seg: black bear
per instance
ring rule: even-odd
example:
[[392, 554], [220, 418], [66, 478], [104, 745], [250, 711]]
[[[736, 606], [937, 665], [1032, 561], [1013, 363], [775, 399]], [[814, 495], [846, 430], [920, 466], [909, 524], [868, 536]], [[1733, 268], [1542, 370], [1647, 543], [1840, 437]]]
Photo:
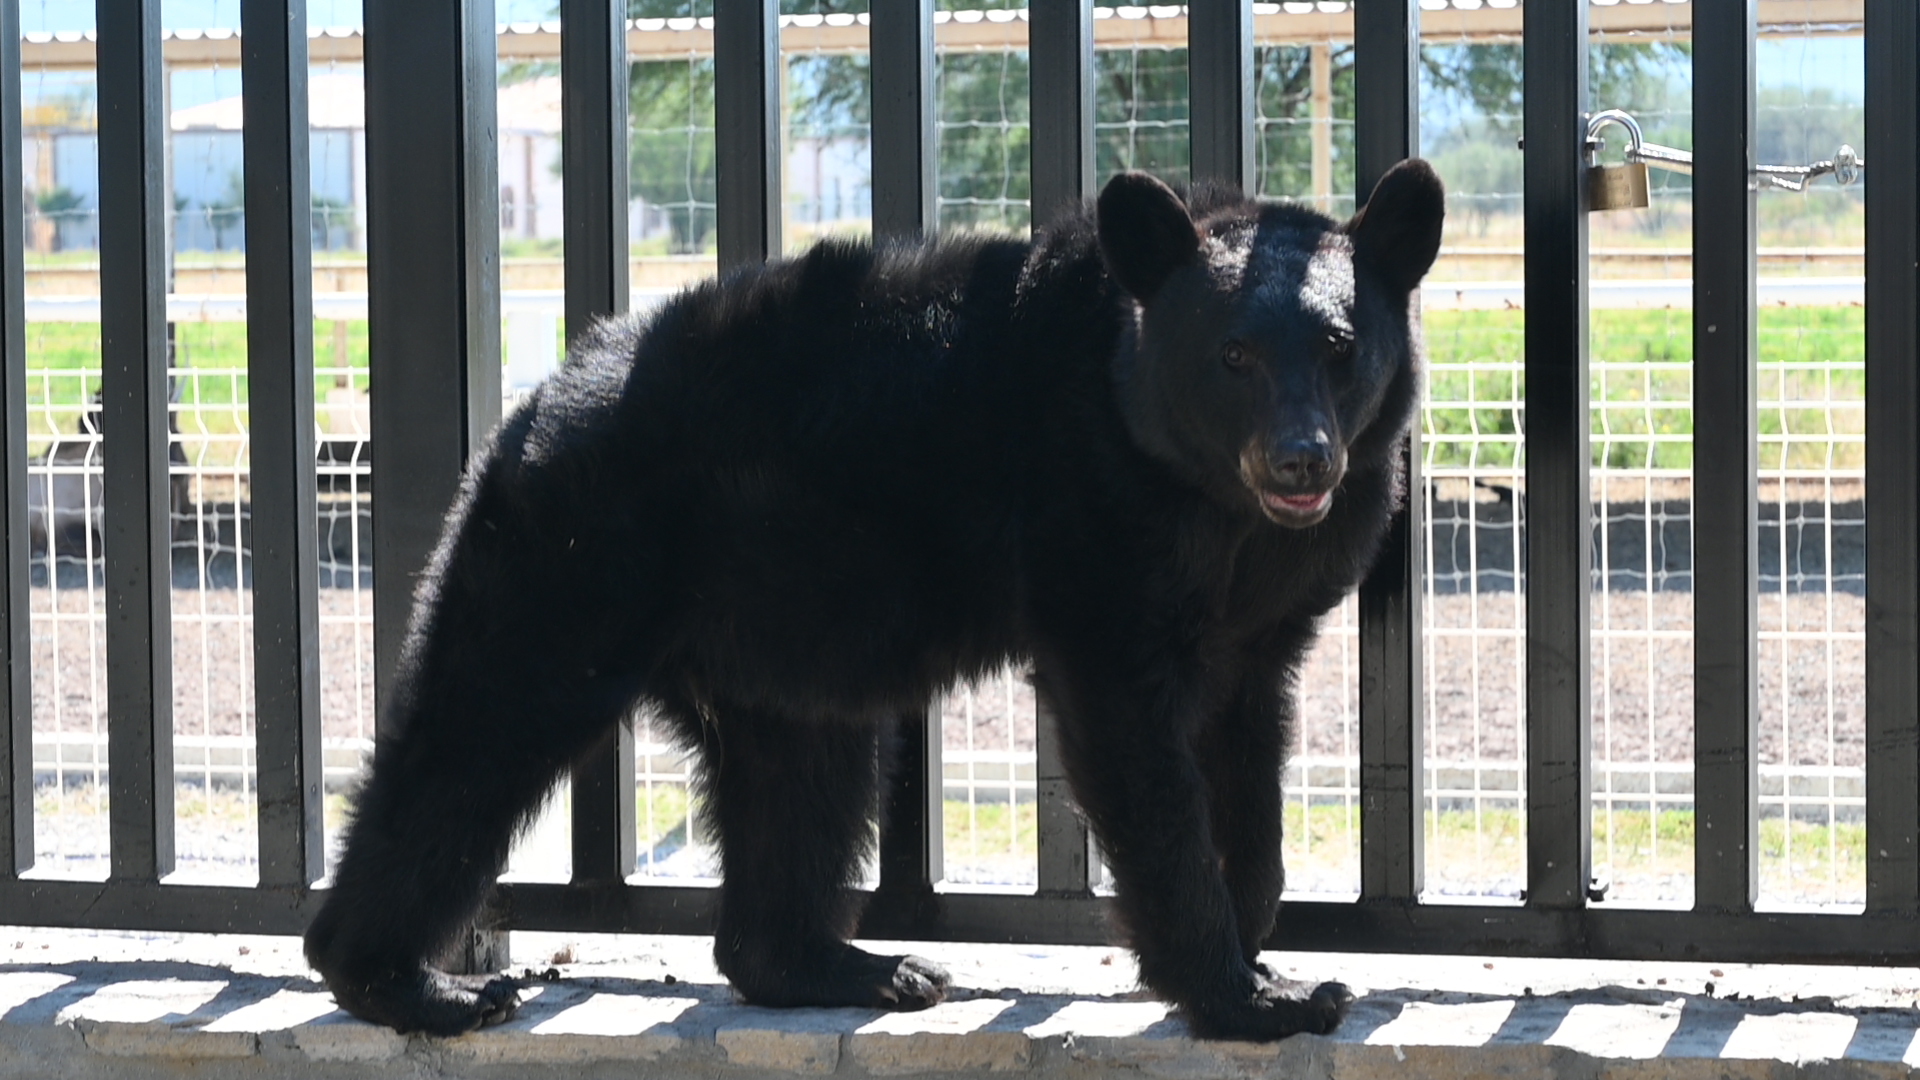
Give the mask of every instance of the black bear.
[[723, 869], [714, 955], [739, 994], [758, 1004], [921, 1008], [943, 1000], [948, 977], [931, 962], [855, 949], [849, 887], [871, 833], [883, 733], [958, 680], [1030, 658], [1039, 692], [1059, 718], [1070, 784], [1114, 871], [1117, 914], [1146, 986], [1175, 1004], [1201, 1036], [1268, 1039], [1333, 1029], [1352, 1000], [1344, 986], [1288, 984], [1257, 962], [1282, 893], [1280, 773], [1294, 722], [1291, 683], [1324, 613], [1361, 579], [1404, 492], [1400, 453], [1416, 405], [1420, 351], [1411, 295], [1438, 252], [1443, 188], [1426, 162], [1408, 161], [1391, 170], [1351, 221], [1203, 187], [1187, 199], [1142, 173], [1115, 177], [1092, 208], [1030, 242], [964, 235], [913, 247], [824, 241], [803, 255], [689, 288], [651, 316], [600, 325], [502, 426], [472, 466], [418, 592], [387, 739], [361, 792], [332, 890], [306, 935], [306, 955], [347, 1011], [407, 1032], [456, 1033], [511, 1016], [517, 996], [511, 979], [447, 975], [431, 964], [481, 905], [516, 832], [561, 772], [641, 704], [656, 709], [699, 754]]

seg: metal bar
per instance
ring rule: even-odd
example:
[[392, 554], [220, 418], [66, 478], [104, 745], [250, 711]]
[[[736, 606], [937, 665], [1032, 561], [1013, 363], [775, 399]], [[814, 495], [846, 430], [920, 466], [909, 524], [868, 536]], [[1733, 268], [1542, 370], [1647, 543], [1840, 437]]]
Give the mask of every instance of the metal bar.
[[637, 865], [637, 836], [634, 740], [632, 728], [625, 722], [616, 724], [588, 755], [571, 769], [571, 824], [572, 880], [576, 882], [620, 881], [634, 872]]
[[1915, 500], [1920, 493], [1920, 388], [1915, 379], [1920, 354], [1920, 196], [1915, 195], [1920, 160], [1920, 11], [1909, 0], [1866, 0], [1866, 157], [1877, 163], [1866, 193], [1866, 406], [1867, 566], [1866, 633], [1867, 909], [1912, 914], [1920, 898], [1920, 665], [1920, 516]]
[[943, 877], [944, 787], [940, 752], [941, 710], [937, 700], [922, 714], [903, 717], [892, 753], [882, 755], [891, 766], [891, 776], [880, 820], [878, 897], [884, 897], [890, 918], [899, 906], [912, 908], [932, 900], [934, 884]]
[[782, 251], [782, 151], [784, 142], [780, 106], [779, 0], [714, 0], [714, 26], [718, 264], [721, 271], [764, 261]]
[[308, 886], [324, 874], [324, 844], [318, 606], [317, 510], [313, 436], [315, 422], [306, 0], [242, 0], [245, 212], [250, 446], [260, 881], [269, 886]]
[[[628, 96], [624, 0], [561, 0], [565, 314], [567, 335], [575, 340], [594, 323], [627, 313], [629, 299], [627, 114]], [[572, 875], [575, 881], [622, 880], [637, 867], [634, 741], [631, 727], [617, 724], [607, 739], [572, 769], [571, 810]]]
[[[1361, 904], [1333, 901], [1288, 901], [1287, 913], [1265, 945], [1280, 950], [1636, 960], [1901, 965], [1920, 964], [1920, 926], [1909, 917], [1802, 913], [1738, 914], [1595, 907], [1569, 909], [1484, 905], [1428, 905], [1403, 898]], [[1105, 945], [1114, 941], [1109, 902], [1103, 898], [943, 892], [922, 921], [908, 926], [884, 924], [886, 934], [904, 932], [908, 940], [1037, 944]], [[649, 886], [591, 890], [544, 884], [518, 883], [504, 888], [515, 929], [570, 932], [673, 933], [707, 933], [714, 893], [706, 889]], [[862, 937], [878, 928], [863, 922]]]
[[1190, 103], [1190, 146], [1191, 176], [1196, 180], [1211, 180], [1231, 184], [1248, 193], [1256, 188], [1253, 124], [1255, 105], [1252, 5], [1241, 0], [1194, 0], [1188, 6], [1188, 68]]
[[1074, 211], [1094, 193], [1096, 184], [1093, 139], [1093, 0], [1032, 0], [1029, 12], [1031, 198], [1031, 221], [1037, 231], [1063, 215]]
[[[870, 16], [873, 137], [873, 222], [876, 239], [910, 242], [933, 233], [936, 212], [933, 0], [897, 0], [873, 6]], [[940, 708], [937, 701], [922, 714], [903, 717], [881, 820], [879, 855], [881, 914], [930, 900], [933, 884], [943, 876], [943, 791]]]
[[[1731, 913], [1620, 908], [1549, 909], [1486, 905], [1426, 905], [1410, 900], [1360, 904], [1333, 901], [1291, 901], [1269, 948], [1290, 950], [1743, 963], [1804, 963], [1920, 967], [1920, 923], [1905, 914]], [[0, 907], [14, 925], [184, 932], [299, 934], [324, 900], [325, 891], [104, 882], [0, 879]], [[710, 932], [715, 890], [693, 887], [517, 883], [501, 886], [500, 899], [512, 929], [541, 931], [702, 934]], [[1108, 900], [1089, 896], [1073, 898], [951, 892], [914, 928], [914, 939], [932, 941], [1102, 945], [1113, 941]]]
[[499, 406], [498, 215], [493, 97], [495, 80], [493, 0], [374, 0], [365, 5], [369, 304], [376, 689], [380, 731], [390, 732], [393, 683], [411, 609], [413, 584], [438, 540], [443, 515], [455, 495], [466, 458], [497, 418]]
[[563, 170], [566, 317], [568, 337], [576, 337], [596, 321], [625, 313], [629, 303], [627, 235], [628, 198], [627, 125], [628, 103], [627, 59], [624, 49], [624, 0], [562, 0], [562, 121], [565, 132]]
[[1586, 903], [1591, 866], [1589, 628], [1591, 554], [1587, 298], [1587, 234], [1584, 148], [1589, 46], [1585, 3], [1535, 5], [1528, 10], [1523, 35], [1525, 228], [1527, 317], [1525, 321], [1527, 671], [1526, 675], [1528, 902], [1535, 907], [1574, 908]]
[[0, 514], [5, 514], [4, 546], [0, 546], [0, 879], [31, 869], [35, 856], [33, 809], [31, 664], [29, 570], [30, 551], [27, 506], [27, 441], [24, 270], [24, 195], [20, 155], [22, 146], [20, 26], [17, 0], [0, 0], [0, 99], [9, 103], [0, 107], [0, 440]]
[[[1417, 897], [1423, 885], [1424, 855], [1422, 668], [1421, 617], [1425, 487], [1420, 475], [1420, 432], [1416, 422], [1401, 453], [1409, 504], [1393, 518], [1378, 561], [1360, 589], [1361, 894], [1368, 900]], [[1357, 197], [1369, 193], [1389, 168], [1418, 152], [1418, 89], [1419, 9], [1417, 1], [1376, 2], [1355, 7], [1355, 120]]]
[[[1075, 211], [1094, 191], [1092, 53], [1092, 0], [1032, 0], [1029, 12], [1032, 225], [1036, 233], [1061, 216]], [[1089, 891], [1091, 859], [1089, 830], [1074, 808], [1062, 758], [1057, 719], [1043, 700], [1038, 709], [1036, 741], [1036, 797], [1039, 892], [1052, 895], [1079, 895]]]
[[168, 466], [169, 443], [164, 251], [164, 101], [159, 0], [98, 0], [99, 181], [103, 471], [103, 545], [106, 564], [106, 640], [109, 725], [111, 874], [116, 879], [153, 881], [173, 870], [174, 848]]
[[1038, 893], [1049, 896], [1075, 896], [1090, 893], [1094, 845], [1086, 824], [1076, 810], [1061, 754], [1061, 737], [1057, 718], [1042, 697], [1037, 706], [1036, 759], [1036, 828]]
[[1695, 906], [1724, 911], [1750, 911], [1758, 895], [1758, 618], [1757, 293], [1756, 198], [1749, 181], [1755, 131], [1756, 0], [1696, 0], [1693, 61], [1694, 171], [1694, 551], [1712, 553], [1694, 563], [1696, 843]]
[[935, 120], [938, 104], [934, 87], [934, 0], [895, 0], [873, 6], [870, 16], [872, 128], [873, 230], [878, 239], [912, 239], [931, 234], [936, 222], [936, 141]]

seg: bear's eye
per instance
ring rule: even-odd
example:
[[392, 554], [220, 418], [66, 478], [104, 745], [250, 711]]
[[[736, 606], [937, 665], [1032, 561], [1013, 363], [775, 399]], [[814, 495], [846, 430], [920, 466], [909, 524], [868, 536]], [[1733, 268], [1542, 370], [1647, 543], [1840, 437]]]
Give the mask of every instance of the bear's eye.
[[1251, 362], [1247, 352], [1243, 345], [1236, 341], [1228, 341], [1222, 348], [1221, 357], [1224, 364], [1231, 369], [1240, 370], [1245, 369]]

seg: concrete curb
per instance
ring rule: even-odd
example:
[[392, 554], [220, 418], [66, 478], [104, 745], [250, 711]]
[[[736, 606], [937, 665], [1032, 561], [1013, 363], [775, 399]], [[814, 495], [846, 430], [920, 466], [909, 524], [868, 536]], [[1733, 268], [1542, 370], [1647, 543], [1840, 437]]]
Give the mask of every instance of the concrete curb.
[[[1335, 1037], [1299, 1037], [1270, 1045], [1199, 1041], [1159, 1002], [1112, 990], [1132, 974], [1096, 949], [1065, 958], [987, 947], [953, 948], [962, 985], [982, 985], [977, 971], [1052, 965], [1071, 982], [1088, 972], [1106, 979], [1102, 993], [963, 989], [941, 1006], [913, 1015], [854, 1009], [773, 1010], [740, 1005], [723, 984], [674, 978], [660, 963], [688, 970], [685, 956], [644, 964], [569, 965], [561, 978], [528, 980], [519, 1014], [507, 1024], [453, 1039], [407, 1037], [346, 1017], [289, 956], [264, 966], [241, 947], [242, 961], [79, 959], [16, 947], [0, 966], [0, 1078], [246, 1077], [505, 1078], [687, 1077], [708, 1080], [763, 1076], [1082, 1078], [1108, 1075], [1168, 1080], [1549, 1076], [1561, 1080], [1664, 1078], [1913, 1077], [1920, 1062], [1920, 1016], [1903, 989], [1858, 999], [1878, 1004], [1837, 1006], [1830, 998], [1749, 997], [1736, 1001], [1677, 983], [1709, 974], [1667, 967], [1677, 986], [1628, 984], [1669, 981], [1649, 969], [1606, 969], [1604, 986], [1576, 963], [1513, 972], [1532, 981], [1549, 969], [1575, 984], [1550, 993], [1458, 991], [1419, 986], [1424, 980], [1485, 985], [1469, 975], [1493, 964], [1409, 959], [1402, 988], [1365, 991]], [[1804, 985], [1805, 969], [1748, 969], [1721, 980], [1721, 986]], [[1875, 971], [1893, 987], [1915, 973]], [[1372, 957], [1375, 978], [1395, 968]]]

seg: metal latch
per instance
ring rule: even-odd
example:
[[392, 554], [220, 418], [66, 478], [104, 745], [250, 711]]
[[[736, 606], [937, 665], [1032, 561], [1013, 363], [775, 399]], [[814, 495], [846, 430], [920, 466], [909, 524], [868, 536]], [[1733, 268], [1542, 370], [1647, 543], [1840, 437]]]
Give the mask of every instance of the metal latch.
[[[1586, 145], [1590, 210], [1641, 208], [1649, 206], [1648, 167], [1691, 175], [1694, 155], [1689, 151], [1647, 142], [1636, 119], [1624, 110], [1606, 109], [1588, 117]], [[1832, 158], [1803, 165], [1759, 165], [1752, 172], [1751, 189], [1807, 190], [1813, 181], [1830, 174], [1842, 188], [1858, 182], [1867, 164], [1850, 145], [1841, 145]], [[1627, 136], [1623, 165], [1600, 165], [1598, 158], [1606, 143], [1599, 135], [1604, 128], [1617, 125], [1625, 129]]]

